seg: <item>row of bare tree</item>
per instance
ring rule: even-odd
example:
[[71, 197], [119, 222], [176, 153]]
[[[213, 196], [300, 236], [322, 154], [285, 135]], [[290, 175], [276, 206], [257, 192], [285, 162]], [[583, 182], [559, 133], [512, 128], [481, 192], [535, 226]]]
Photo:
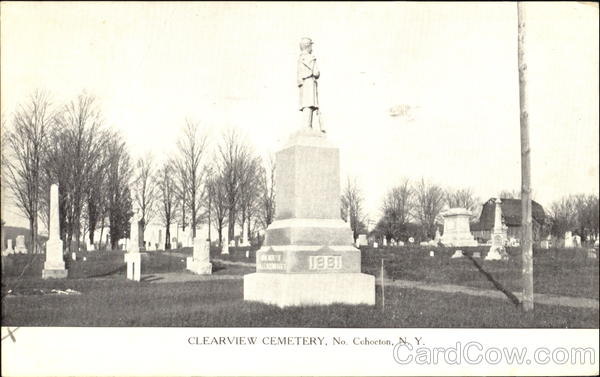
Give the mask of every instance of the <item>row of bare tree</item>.
[[[29, 221], [31, 240], [37, 240], [40, 218], [48, 228], [49, 210], [49, 186], [55, 183], [59, 185], [59, 206], [61, 237], [69, 249], [78, 249], [82, 237], [87, 233], [93, 243], [94, 230], [106, 222], [110, 224], [110, 238], [115, 246], [118, 239], [126, 235], [128, 222], [131, 215], [131, 203], [128, 186], [131, 170], [128, 153], [118, 133], [103, 126], [101, 116], [93, 97], [83, 94], [65, 105], [56, 107], [52, 105], [48, 95], [42, 92], [35, 92], [25, 104], [20, 106], [11, 119], [12, 127], [3, 126], [3, 136], [8, 148], [3, 148], [2, 165], [3, 178], [13, 193], [16, 204]], [[31, 248], [34, 253], [39, 251], [38, 242], [32, 242]]]
[[[49, 209], [49, 186], [56, 182], [59, 186], [59, 207], [61, 236], [67, 249], [78, 250], [80, 242], [87, 237], [92, 244], [103, 239], [103, 231], [107, 227], [111, 247], [116, 249], [118, 240], [128, 236], [131, 217], [137, 210], [142, 230], [153, 220], [159, 221], [166, 228], [165, 247], [170, 248], [169, 226], [175, 223], [191, 229], [194, 238], [199, 224], [207, 222], [215, 226], [221, 240], [223, 227], [227, 226], [229, 230], [228, 238], [232, 240], [236, 226], [248, 225], [250, 237], [257, 228], [268, 226], [274, 217], [274, 161], [264, 163], [255, 153], [249, 142], [234, 130], [225, 133], [220, 143], [212, 151], [205, 135], [196, 123], [187, 120], [177, 144], [178, 153], [159, 165], [151, 153], [133, 161], [126, 145], [119, 133], [104, 126], [100, 111], [93, 97], [83, 94], [64, 106], [53, 106], [47, 93], [36, 92], [17, 110], [9, 121], [2, 124], [2, 178], [14, 196], [14, 202], [28, 220], [32, 240], [37, 240], [40, 219], [48, 229]], [[38, 241], [31, 244], [34, 253], [39, 251]], [[100, 240], [94, 240], [96, 229], [100, 230]]]

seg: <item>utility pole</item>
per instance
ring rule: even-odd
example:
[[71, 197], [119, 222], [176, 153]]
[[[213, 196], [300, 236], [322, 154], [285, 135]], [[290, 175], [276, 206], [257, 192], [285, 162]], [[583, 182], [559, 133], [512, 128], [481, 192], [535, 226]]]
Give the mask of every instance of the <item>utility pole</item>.
[[525, 18], [523, 1], [517, 2], [518, 25], [518, 60], [519, 82], [520, 127], [521, 149], [521, 212], [522, 216], [521, 227], [522, 271], [522, 280], [523, 286], [521, 303], [523, 311], [527, 312], [532, 311], [534, 306], [533, 285], [532, 218], [531, 193], [530, 150], [527, 97], [526, 94], [527, 72], [527, 68], [524, 51], [525, 43]]

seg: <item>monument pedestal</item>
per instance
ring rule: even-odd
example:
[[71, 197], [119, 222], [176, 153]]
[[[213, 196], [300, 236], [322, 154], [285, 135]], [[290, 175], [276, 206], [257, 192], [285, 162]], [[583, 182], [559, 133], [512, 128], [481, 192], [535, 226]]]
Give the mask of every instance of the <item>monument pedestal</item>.
[[276, 273], [252, 273], [244, 276], [244, 300], [256, 301], [281, 307], [307, 305], [325, 305], [338, 303], [343, 304], [358, 304], [375, 305], [374, 276], [360, 273], [338, 273], [320, 274], [306, 273], [298, 274]]
[[63, 252], [63, 244], [62, 240], [58, 239], [49, 239], [46, 243], [46, 260], [44, 264], [44, 268], [42, 271], [42, 279], [55, 278], [65, 278], [68, 276], [68, 272], [65, 268], [65, 264], [62, 258]]
[[129, 252], [124, 255], [125, 262], [127, 263], [127, 268], [126, 277], [128, 280], [141, 281], [141, 253], [137, 252]]
[[340, 217], [340, 195], [339, 152], [321, 132], [307, 129], [293, 134], [287, 144], [276, 156], [276, 211], [276, 220], [267, 228], [264, 245], [256, 254], [257, 272], [244, 276], [244, 300], [276, 305], [280, 307], [304, 305], [353, 304], [375, 305], [375, 281], [373, 276], [362, 274], [360, 250], [355, 247], [351, 229]]

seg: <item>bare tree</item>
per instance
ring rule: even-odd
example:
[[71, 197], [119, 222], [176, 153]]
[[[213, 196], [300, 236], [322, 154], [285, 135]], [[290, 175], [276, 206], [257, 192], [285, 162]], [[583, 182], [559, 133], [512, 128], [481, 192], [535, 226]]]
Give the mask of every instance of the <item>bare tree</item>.
[[445, 192], [445, 201], [447, 205], [451, 208], [464, 208], [469, 210], [473, 210], [477, 205], [478, 201], [475, 197], [472, 190], [469, 188], [465, 188], [461, 189], [447, 189]]
[[110, 227], [110, 241], [112, 250], [117, 248], [119, 239], [126, 237], [129, 233], [129, 222], [133, 214], [131, 194], [129, 189], [129, 185], [132, 175], [132, 169], [129, 155], [127, 151], [125, 143], [118, 138], [112, 138], [108, 148], [109, 149], [110, 163], [107, 170], [107, 195], [108, 215]]
[[[65, 106], [57, 119], [58, 127], [52, 135], [52, 141], [47, 154], [46, 171], [51, 181], [58, 182], [60, 189], [60, 202], [61, 232], [65, 237], [66, 248], [78, 250], [81, 237], [82, 216], [87, 197], [93, 185], [95, 175], [103, 157], [103, 152], [111, 137], [110, 133], [102, 127], [101, 116], [93, 97], [83, 94]], [[76, 245], [71, 245], [73, 240]]]
[[174, 163], [170, 161], [164, 164], [157, 173], [158, 185], [158, 191], [162, 204], [160, 213], [163, 226], [165, 226], [165, 250], [171, 249], [170, 232], [170, 227], [176, 214], [176, 191], [175, 187], [176, 183], [173, 177], [174, 167]]
[[575, 210], [577, 218], [578, 228], [579, 234], [587, 240], [594, 239], [594, 240], [598, 238], [599, 226], [599, 198], [597, 194], [579, 194], [574, 197], [575, 206]]
[[143, 157], [138, 159], [136, 163], [136, 175], [133, 184], [134, 206], [140, 210], [141, 217], [140, 222], [142, 230], [140, 236], [141, 240], [141, 244], [144, 244], [143, 232], [145, 231], [146, 225], [152, 221], [156, 213], [156, 203], [158, 194], [158, 190], [155, 179], [155, 173], [153, 157], [151, 154], [147, 154]]
[[352, 230], [354, 240], [357, 239], [359, 232], [363, 231], [365, 227], [364, 224], [363, 202], [364, 200], [359, 186], [357, 182], [356, 178], [352, 179], [348, 177], [346, 185], [344, 188], [341, 199], [341, 213], [342, 219], [347, 220], [349, 217], [350, 224], [349, 224]]
[[[252, 220], [255, 216], [255, 215], [260, 194], [260, 175], [261, 161], [259, 157], [250, 155], [250, 159], [241, 173], [240, 181], [239, 204], [239, 216], [238, 216], [240, 228], [244, 231], [244, 224], [248, 225], [247, 233], [249, 233], [252, 225]], [[249, 234], [246, 234], [246, 237], [250, 238]]]
[[387, 191], [384, 197], [382, 207], [383, 217], [378, 221], [376, 229], [378, 233], [387, 238], [392, 237], [396, 239], [400, 239], [407, 234], [407, 227], [415, 207], [414, 191], [411, 187], [408, 179], [403, 179], [400, 183]]
[[192, 229], [192, 236], [196, 237], [196, 225], [200, 220], [203, 189], [203, 180], [205, 173], [203, 166], [203, 160], [206, 150], [206, 136], [199, 134], [198, 125], [188, 120], [184, 129], [182, 137], [178, 140], [177, 144], [181, 154], [176, 161], [177, 171], [178, 171], [182, 190], [182, 214], [185, 219], [185, 207], [187, 206], [190, 211], [190, 221]]
[[234, 236], [235, 220], [236, 220], [241, 198], [241, 193], [244, 188], [246, 170], [250, 169], [251, 165], [255, 163], [254, 158], [249, 147], [234, 129], [224, 134], [223, 140], [218, 150], [218, 155], [217, 159], [218, 163], [217, 171], [221, 178], [224, 185], [228, 215], [228, 239], [232, 240]]
[[39, 91], [34, 93], [26, 104], [20, 106], [13, 118], [11, 130], [7, 132], [6, 139], [9, 149], [8, 156], [3, 156], [3, 161], [6, 172], [7, 182], [14, 196], [16, 205], [29, 221], [32, 254], [38, 252], [37, 236], [38, 230], [38, 218], [43, 189], [42, 182], [44, 154], [48, 144], [49, 135], [55, 121], [48, 95]]
[[423, 227], [424, 237], [433, 238], [435, 231], [435, 223], [443, 207], [444, 201], [444, 192], [442, 188], [435, 184], [426, 182], [423, 178], [417, 184], [415, 188], [416, 205], [415, 212], [417, 219]]
[[264, 230], [273, 222], [275, 215], [275, 170], [276, 166], [274, 156], [270, 156], [267, 163], [261, 166], [259, 177], [260, 191], [261, 193], [259, 201], [260, 202], [259, 219]]
[[216, 173], [211, 175], [207, 183], [207, 188], [210, 206], [210, 212], [212, 220], [216, 226], [218, 233], [219, 244], [221, 245], [222, 239], [222, 232], [228, 213], [227, 194], [224, 177], [220, 173]]

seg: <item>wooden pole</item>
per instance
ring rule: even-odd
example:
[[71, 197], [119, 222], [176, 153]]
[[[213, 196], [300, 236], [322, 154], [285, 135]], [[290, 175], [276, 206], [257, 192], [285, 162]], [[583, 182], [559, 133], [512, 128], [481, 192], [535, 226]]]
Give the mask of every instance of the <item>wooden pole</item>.
[[519, 88], [520, 122], [521, 152], [521, 212], [522, 216], [521, 233], [522, 263], [522, 280], [523, 285], [522, 296], [522, 309], [526, 312], [533, 310], [534, 304], [533, 290], [532, 221], [530, 171], [530, 153], [528, 111], [526, 91], [527, 75], [527, 66], [524, 59], [525, 35], [524, 7], [522, 2], [517, 2], [518, 24], [518, 54]]

